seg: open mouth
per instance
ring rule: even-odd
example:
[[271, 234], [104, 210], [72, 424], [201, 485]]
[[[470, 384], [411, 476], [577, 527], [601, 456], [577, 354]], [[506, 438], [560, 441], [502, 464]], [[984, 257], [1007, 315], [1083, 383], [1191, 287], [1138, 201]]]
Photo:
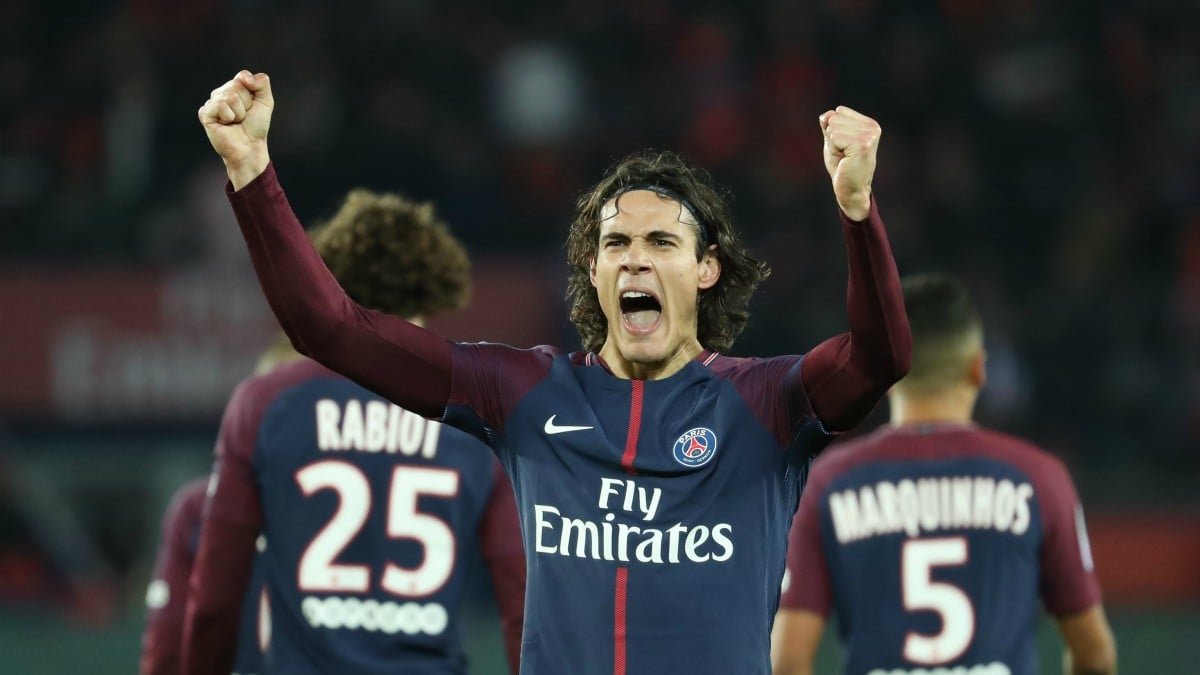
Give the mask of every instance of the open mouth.
[[662, 308], [658, 299], [649, 293], [642, 291], [628, 290], [622, 292], [619, 299], [620, 310], [624, 324], [631, 332], [642, 334], [651, 332], [657, 327], [662, 315]]

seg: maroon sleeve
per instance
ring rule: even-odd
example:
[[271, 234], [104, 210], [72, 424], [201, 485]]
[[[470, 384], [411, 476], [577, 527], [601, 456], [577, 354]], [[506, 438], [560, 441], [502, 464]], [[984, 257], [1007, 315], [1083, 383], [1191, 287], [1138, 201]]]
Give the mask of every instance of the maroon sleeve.
[[297, 350], [405, 408], [434, 419], [442, 416], [451, 386], [451, 342], [403, 319], [365, 308], [350, 299], [320, 259], [288, 202], [271, 163], [259, 177], [236, 192], [227, 184], [226, 191], [246, 241], [257, 276], [272, 310]]
[[500, 613], [510, 671], [515, 675], [519, 670], [522, 635], [526, 578], [526, 567], [518, 516], [512, 487], [500, 464], [496, 462], [492, 491], [481, 522], [479, 534], [484, 561], [488, 568]]
[[828, 615], [832, 601], [831, 581], [822, 541], [820, 515], [820, 500], [825, 491], [811, 484], [802, 495], [797, 513], [793, 521], [788, 544], [786, 584], [781, 597], [780, 605], [781, 609], [804, 610], [824, 616]]
[[1079, 613], [1101, 603], [1101, 593], [1096, 577], [1081, 504], [1072, 481], [1065, 467], [1056, 459], [1050, 458], [1040, 476], [1037, 491], [1043, 524], [1043, 538], [1040, 556], [1041, 594], [1048, 612], [1059, 616]]
[[261, 508], [252, 465], [252, 459], [264, 403], [254, 392], [254, 380], [248, 380], [238, 387], [227, 405], [215, 448], [214, 487], [205, 504], [195, 565], [190, 580], [182, 658], [184, 675], [215, 674], [228, 675], [233, 668], [242, 602], [252, 571], [256, 541], [262, 522]]
[[[503, 430], [504, 421], [513, 407], [520, 402], [526, 393], [545, 377], [552, 365], [556, 351], [549, 347], [543, 346], [527, 349], [518, 349], [507, 345], [492, 343], [455, 344], [452, 353], [454, 379], [447, 406], [466, 406], [493, 428]], [[457, 420], [453, 412], [448, 410], [446, 420], [462, 428], [471, 428]]]
[[193, 566], [198, 528], [208, 480], [204, 478], [188, 483], [175, 494], [164, 517], [162, 529], [162, 538], [157, 554], [151, 582], [146, 595], [147, 611], [139, 670], [140, 675], [176, 675], [179, 671], [189, 575]]
[[844, 431], [850, 429], [867, 416], [889, 387], [908, 372], [911, 356], [911, 336], [902, 296], [898, 273], [882, 221], [873, 197], [867, 220], [858, 223], [841, 214], [848, 255], [849, 270], [847, 292], [847, 308], [849, 331], [822, 342], [805, 357], [800, 376], [810, 404], [827, 431]]

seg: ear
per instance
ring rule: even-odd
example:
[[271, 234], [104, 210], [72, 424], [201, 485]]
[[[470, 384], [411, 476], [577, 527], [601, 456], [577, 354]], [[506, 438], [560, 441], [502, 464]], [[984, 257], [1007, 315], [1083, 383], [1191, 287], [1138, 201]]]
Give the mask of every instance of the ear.
[[698, 285], [699, 289], [704, 290], [711, 288], [716, 284], [720, 277], [721, 271], [721, 264], [717, 254], [717, 245], [713, 243], [703, 255], [699, 262], [698, 269]]
[[982, 349], [972, 358], [969, 366], [968, 377], [970, 384], [977, 389], [982, 389], [986, 382], [986, 351]]
[[596, 260], [595, 256], [592, 256], [589, 261], [589, 275], [590, 281], [593, 287], [597, 286], [596, 285]]

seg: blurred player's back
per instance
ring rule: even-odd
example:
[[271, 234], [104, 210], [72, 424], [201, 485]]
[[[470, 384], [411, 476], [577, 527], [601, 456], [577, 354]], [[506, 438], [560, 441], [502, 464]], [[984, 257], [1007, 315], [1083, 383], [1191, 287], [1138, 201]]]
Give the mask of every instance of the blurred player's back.
[[1115, 649], [1102, 607], [1079, 500], [1067, 470], [1055, 457], [1018, 438], [977, 427], [972, 421], [973, 406], [986, 379], [982, 321], [964, 286], [940, 275], [920, 275], [901, 282], [913, 338], [913, 368], [888, 394], [891, 425], [829, 451], [815, 462], [793, 523], [788, 553], [788, 574], [773, 637], [775, 675], [808, 675], [829, 612], [835, 609], [846, 654], [846, 672], [858, 675], [904, 675], [934, 672], [1004, 675], [1037, 673], [1036, 635], [1040, 603], [1057, 618], [1070, 656], [1079, 669], [1070, 672], [1109, 673], [1115, 670]]
[[[466, 672], [459, 637], [459, 608], [464, 590], [464, 572], [476, 548], [477, 532], [494, 490], [510, 490], [493, 456], [473, 437], [401, 409], [304, 358], [247, 381], [234, 398], [247, 414], [259, 416], [255, 441], [246, 445], [227, 444], [226, 450], [246, 449], [260, 493], [265, 547], [260, 558], [268, 599], [270, 626], [264, 657], [267, 673], [307, 673]], [[215, 514], [239, 504], [226, 493], [212, 503]]]
[[[231, 607], [250, 573], [250, 558], [258, 538], [269, 625], [263, 631], [265, 672], [292, 675], [339, 673], [392, 673], [455, 674], [465, 672], [459, 619], [468, 564], [478, 545], [490, 572], [502, 616], [510, 669], [517, 670], [525, 583], [525, 564], [512, 489], [492, 451], [477, 438], [401, 409], [279, 343], [265, 357], [274, 367], [241, 383], [227, 405], [216, 449], [215, 487], [209, 500], [189, 600], [183, 660], [185, 674], [228, 675], [232, 659]], [[362, 306], [417, 322], [441, 310], [463, 306], [469, 293], [469, 262], [464, 249], [435, 216], [432, 205], [414, 203], [399, 195], [353, 190], [330, 222], [314, 235], [314, 244], [329, 272]]]
[[[1056, 613], [1081, 612], [1097, 599], [1085, 576], [1073, 576], [1071, 562], [1091, 571], [1091, 563], [1071, 481], [1061, 463], [1049, 455], [1013, 437], [967, 425], [928, 425], [886, 428], [830, 452], [808, 486], [819, 496], [820, 542], [833, 584], [833, 600], [847, 654], [847, 673], [957, 665], [981, 668], [988, 675], [1036, 672], [1036, 631], [1043, 574], [1052, 577], [1046, 604]], [[1079, 559], [1042, 560], [1042, 554], [1055, 555], [1065, 547], [1078, 552]], [[790, 584], [804, 584], [804, 578], [792, 578]]]

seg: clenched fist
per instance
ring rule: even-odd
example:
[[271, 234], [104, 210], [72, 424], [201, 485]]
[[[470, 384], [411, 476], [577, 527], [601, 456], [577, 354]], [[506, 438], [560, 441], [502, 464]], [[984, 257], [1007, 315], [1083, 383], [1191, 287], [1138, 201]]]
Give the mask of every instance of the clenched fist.
[[824, 136], [824, 161], [831, 178], [836, 199], [843, 212], [852, 220], [860, 221], [866, 218], [870, 208], [871, 186], [876, 164], [877, 151], [882, 131], [880, 125], [873, 119], [845, 106], [839, 106], [834, 110], [826, 111], [819, 117], [820, 126]]
[[198, 110], [198, 117], [213, 147], [224, 161], [230, 179], [235, 189], [241, 189], [264, 171], [269, 162], [266, 140], [274, 104], [269, 78], [265, 73], [253, 74], [243, 69], [232, 79], [211, 92], [210, 97]]

